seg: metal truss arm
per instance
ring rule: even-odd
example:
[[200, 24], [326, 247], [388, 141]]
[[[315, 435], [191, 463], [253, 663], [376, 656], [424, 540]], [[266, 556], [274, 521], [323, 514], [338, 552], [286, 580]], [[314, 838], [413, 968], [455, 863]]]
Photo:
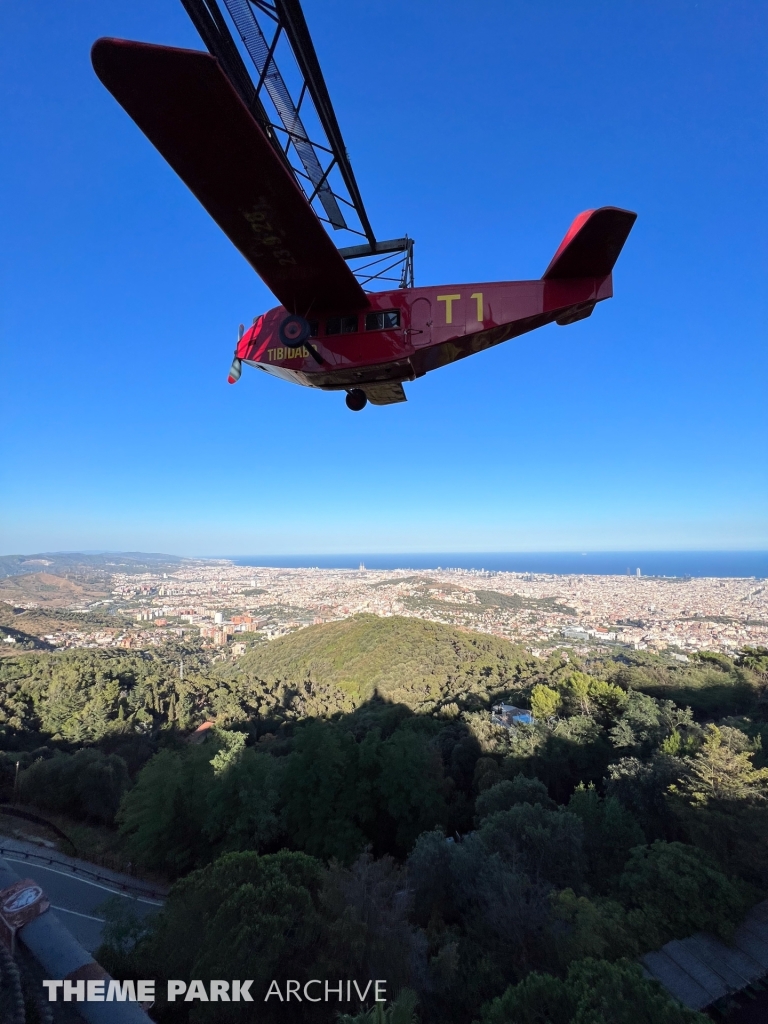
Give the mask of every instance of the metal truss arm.
[[370, 244], [375, 244], [375, 235], [369, 221], [349, 159], [341, 132], [299, 0], [274, 0], [276, 11], [291, 46], [324, 130], [337, 161], [338, 167], [358, 216], [364, 233]]
[[[377, 242], [366, 212], [301, 5], [299, 0], [223, 0], [226, 10], [258, 74], [252, 79], [241, 50], [216, 0], [181, 0], [203, 41], [259, 123], [285, 166], [290, 169], [311, 205], [317, 201], [323, 209], [312, 208], [319, 219], [335, 229], [344, 229], [366, 238], [367, 244], [338, 250], [345, 260], [400, 253], [402, 266], [401, 287], [413, 287], [413, 240], [408, 238]], [[281, 37], [290, 45], [301, 79], [298, 102], [295, 102], [276, 63], [276, 51]], [[309, 97], [325, 139], [310, 139], [300, 111]], [[354, 272], [364, 284], [376, 277], [383, 279], [383, 270], [372, 276], [361, 267]], [[353, 210], [361, 229], [346, 220]], [[331, 182], [331, 170], [338, 176], [336, 188]], [[277, 115], [268, 114], [264, 101]], [[291, 148], [298, 160], [291, 163]]]
[[259, 98], [244, 62], [232, 38], [223, 16], [215, 0], [181, 0], [183, 5], [207, 49], [217, 60], [243, 101], [260, 124], [273, 146], [280, 155], [285, 165], [291, 167], [271, 126], [269, 117]]

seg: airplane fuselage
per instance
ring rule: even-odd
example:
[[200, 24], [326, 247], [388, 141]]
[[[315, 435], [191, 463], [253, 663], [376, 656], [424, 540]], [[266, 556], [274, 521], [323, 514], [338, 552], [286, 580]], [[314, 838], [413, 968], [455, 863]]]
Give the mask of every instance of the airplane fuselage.
[[236, 356], [246, 363], [290, 382], [326, 390], [342, 390], [392, 382], [403, 382], [552, 322], [570, 323], [590, 315], [596, 302], [612, 297], [612, 276], [604, 277], [483, 283], [400, 289], [367, 293], [368, 306], [357, 310], [331, 310], [311, 313], [312, 335], [308, 342], [322, 361], [318, 361], [307, 346], [288, 347], [280, 340], [279, 329], [289, 312], [283, 305], [267, 311], [245, 332], [236, 349]]

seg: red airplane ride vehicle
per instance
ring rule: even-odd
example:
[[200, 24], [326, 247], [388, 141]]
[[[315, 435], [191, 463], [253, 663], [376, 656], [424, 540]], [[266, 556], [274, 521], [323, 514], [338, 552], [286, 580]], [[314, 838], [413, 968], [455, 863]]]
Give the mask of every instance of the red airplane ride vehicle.
[[[92, 62], [99, 78], [174, 169], [281, 303], [241, 330], [228, 380], [235, 384], [244, 363], [291, 382], [328, 391], [344, 391], [349, 409], [406, 401], [403, 384], [447, 364], [553, 322], [564, 326], [590, 316], [597, 302], [612, 297], [612, 270], [637, 215], [611, 206], [583, 212], [574, 221], [540, 280], [413, 287], [412, 239], [377, 241], [368, 223], [298, 0], [274, 0], [277, 29], [269, 45], [254, 15], [266, 5], [239, 0], [224, 0], [237, 30], [260, 75], [256, 89], [215, 0], [182, 0], [211, 53], [105, 38], [93, 45]], [[305, 82], [296, 105], [274, 61], [279, 36], [287, 37]], [[402, 267], [399, 287], [374, 292], [362, 286], [378, 279], [393, 280], [366, 265], [354, 272], [347, 261], [368, 258], [375, 264], [394, 254]], [[354, 231], [340, 203], [356, 213], [366, 244], [338, 250], [322, 223]], [[306, 96], [310, 96], [325, 136], [324, 144], [311, 141], [299, 111]], [[333, 169], [340, 174], [346, 191], [330, 183]], [[269, 115], [260, 96], [271, 101], [278, 115]], [[299, 168], [285, 156], [292, 146]]]

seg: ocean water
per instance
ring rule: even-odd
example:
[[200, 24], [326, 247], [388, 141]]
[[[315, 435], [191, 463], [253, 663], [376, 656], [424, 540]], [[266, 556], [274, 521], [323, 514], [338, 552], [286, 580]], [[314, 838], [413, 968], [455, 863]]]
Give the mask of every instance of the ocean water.
[[615, 575], [635, 574], [639, 568], [642, 576], [680, 577], [747, 577], [768, 578], [768, 551], [706, 551], [702, 552], [688, 551], [636, 552], [453, 553], [385, 554], [366, 553], [335, 555], [234, 556], [231, 560], [241, 566], [300, 568], [316, 567], [321, 568], [357, 569], [362, 562], [367, 569], [405, 569], [422, 570], [447, 568], [556, 574]]

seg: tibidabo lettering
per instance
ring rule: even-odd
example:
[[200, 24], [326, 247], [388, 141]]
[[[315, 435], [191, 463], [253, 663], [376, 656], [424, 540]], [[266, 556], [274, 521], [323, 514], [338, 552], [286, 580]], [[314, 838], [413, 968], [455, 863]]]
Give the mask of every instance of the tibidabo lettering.
[[309, 352], [303, 345], [297, 348], [279, 347], [267, 349], [267, 357], [270, 362], [278, 362], [286, 359], [309, 358]]

